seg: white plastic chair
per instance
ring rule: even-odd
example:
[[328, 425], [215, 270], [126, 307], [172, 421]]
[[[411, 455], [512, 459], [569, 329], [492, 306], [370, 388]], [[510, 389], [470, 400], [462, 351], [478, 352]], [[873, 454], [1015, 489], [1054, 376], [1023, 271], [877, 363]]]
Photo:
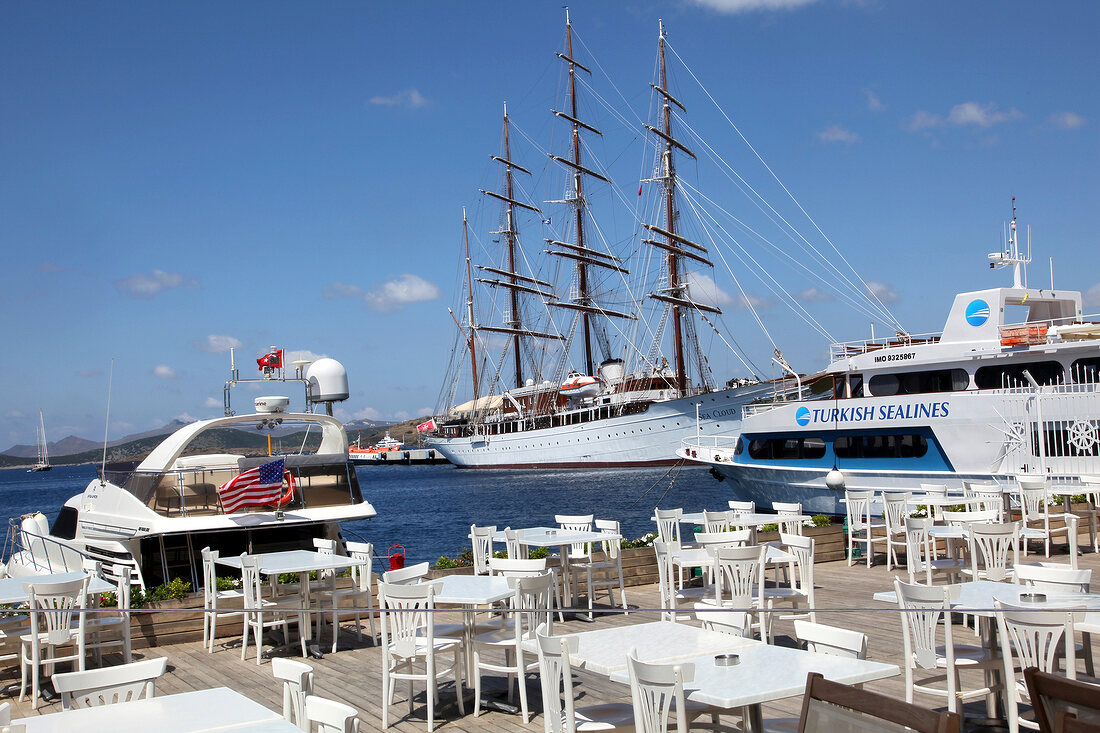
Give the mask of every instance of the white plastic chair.
[[705, 533], [712, 533], [725, 532], [729, 530], [730, 518], [731, 512], [727, 510], [725, 511], [711, 511], [703, 510], [703, 525]]
[[[1020, 535], [1024, 542], [1024, 554], [1028, 552], [1027, 541], [1034, 539], [1043, 540], [1045, 557], [1049, 558], [1051, 540], [1054, 535], [1065, 534], [1069, 543], [1070, 526], [1077, 520], [1074, 515], [1062, 513], [1051, 514], [1049, 503], [1051, 497], [1044, 479], [1029, 480], [1022, 477], [1018, 479], [1020, 486], [1020, 505], [1022, 516]], [[1060, 527], [1052, 527], [1052, 520], [1061, 519], [1066, 523]]]
[[203, 614], [203, 642], [209, 653], [213, 653], [213, 647], [216, 636], [216, 626], [219, 616], [223, 618], [237, 617], [244, 615], [242, 611], [226, 611], [220, 610], [220, 603], [240, 600], [243, 602], [244, 594], [243, 590], [235, 589], [217, 590], [216, 562], [219, 557], [219, 552], [206, 547], [201, 550], [203, 570], [204, 609]]
[[[555, 515], [554, 521], [558, 523], [560, 529], [571, 531], [592, 531], [594, 515], [590, 514], [586, 515]], [[570, 559], [585, 560], [590, 558], [589, 550], [585, 548], [587, 543], [575, 543], [569, 546]]]
[[[29, 633], [21, 635], [21, 669], [20, 702], [25, 696], [28, 669], [31, 673], [32, 708], [37, 708], [39, 697], [39, 679], [40, 667], [44, 662], [50, 675], [56, 662], [69, 661], [80, 671], [85, 670], [86, 614], [81, 612], [87, 607], [88, 576], [76, 580], [61, 582], [25, 582], [23, 587], [28, 596], [30, 619]], [[57, 649], [68, 646], [73, 650], [69, 655], [57, 656]]]
[[[438, 697], [438, 681], [445, 676], [453, 676], [459, 713], [464, 714], [462, 682], [464, 664], [461, 638], [435, 635], [435, 627], [433, 623], [435, 586], [430, 583], [396, 585], [383, 582], [379, 587], [382, 625], [383, 681], [382, 728], [389, 728], [389, 708], [392, 703], [397, 681], [408, 681], [408, 702], [410, 715], [413, 707], [413, 681], [422, 681], [426, 684], [427, 722], [429, 733], [433, 730], [435, 721], [434, 711]], [[438, 656], [447, 652], [453, 654], [453, 661], [440, 666]], [[423, 663], [424, 672], [416, 672], [413, 665]]]
[[910, 515], [909, 502], [913, 495], [909, 492], [882, 491], [884, 523], [885, 527], [887, 570], [891, 570], [894, 565], [902, 565], [898, 560], [896, 548], [906, 548], [906, 537], [905, 520]]
[[699, 601], [704, 596], [708, 588], [700, 587], [677, 588], [673, 576], [675, 572], [672, 555], [667, 544], [658, 540], [653, 543], [658, 569], [658, 581], [662, 612], [662, 620], [677, 621], [677, 609], [681, 607], [682, 603]]
[[963, 566], [959, 558], [936, 558], [934, 541], [928, 530], [935, 524], [931, 516], [918, 518], [910, 517], [905, 518], [906, 548], [906, 564], [910, 584], [918, 583], [917, 575], [924, 575], [924, 585], [932, 585], [938, 575], [950, 582], [955, 582]]
[[1015, 675], [1015, 670], [1033, 667], [1048, 673], [1056, 672], [1058, 659], [1065, 654], [1065, 675], [1070, 679], [1076, 679], [1074, 621], [1083, 617], [1083, 611], [1064, 611], [1060, 612], [1020, 608], [995, 601], [998, 611], [997, 618], [1005, 684], [1005, 705], [1010, 733], [1018, 733], [1021, 726], [1038, 730], [1038, 723], [1020, 717], [1019, 705], [1031, 701], [1025, 681]]
[[470, 535], [472, 544], [473, 566], [475, 575], [484, 575], [489, 573], [489, 566], [488, 562], [493, 556], [493, 542], [492, 537], [496, 530], [495, 526], [478, 527], [472, 524], [470, 528]]
[[[521, 710], [524, 725], [529, 721], [525, 674], [538, 670], [538, 659], [530, 659], [530, 652], [524, 652], [524, 642], [529, 642], [535, 638], [536, 630], [541, 626], [551, 631], [552, 615], [550, 611], [551, 591], [555, 579], [549, 573], [538, 576], [510, 578], [509, 585], [515, 589], [509, 603], [509, 609], [501, 628], [476, 635], [472, 646], [475, 700], [474, 717], [480, 715], [481, 701], [481, 670], [503, 673], [507, 676], [509, 701], [513, 700], [512, 681], [514, 678], [519, 691]], [[487, 661], [482, 655], [485, 651], [503, 652], [504, 663]]]
[[[740, 547], [719, 547], [714, 552], [714, 571], [713, 598], [703, 598], [703, 604], [712, 605], [716, 607], [759, 613], [764, 610], [764, 568], [767, 546], [754, 546]], [[760, 629], [761, 640], [767, 640], [768, 636], [766, 623], [761, 616], [756, 624]]]
[[[1035, 562], [1037, 563], [1021, 563], [1015, 567], [1014, 580], [1018, 584], [1034, 588], [1038, 590], [1069, 594], [1089, 593], [1092, 569], [1079, 569], [1063, 564]], [[1088, 612], [1075, 625], [1076, 630], [1082, 634], [1082, 643], [1081, 650], [1084, 658], [1086, 673], [1090, 676], [1094, 676], [1094, 662], [1091, 645], [1091, 633], [1100, 633], [1100, 619], [1095, 612]]]
[[1002, 524], [974, 523], [967, 525], [967, 536], [971, 565], [969, 569], [964, 568], [962, 572], [974, 580], [1004, 581], [1010, 579], [1014, 568], [1019, 562], [1019, 549], [1020, 529], [1016, 522]]
[[610, 703], [576, 708], [573, 687], [573, 674], [569, 654], [577, 652], [579, 641], [575, 636], [557, 637], [549, 635], [545, 626], [539, 626], [536, 630], [538, 660], [542, 690], [544, 733], [590, 733], [619, 730], [630, 730], [634, 728], [633, 707], [625, 703]]
[[879, 530], [885, 532], [885, 523], [872, 521], [871, 514], [871, 505], [874, 495], [874, 491], [859, 491], [845, 490], [847, 526], [848, 566], [852, 566], [855, 544], [860, 543], [865, 546], [866, 563], [868, 568], [872, 567], [874, 552], [873, 546], [875, 542], [886, 542], [886, 536], [874, 537], [874, 531]]
[[[330, 588], [319, 593], [317, 597], [319, 605], [331, 606], [332, 642], [331, 653], [337, 652], [340, 620], [350, 616], [354, 617], [357, 639], [360, 643], [364, 640], [361, 617], [365, 612], [371, 629], [371, 640], [375, 638], [373, 575], [373, 545], [369, 543], [348, 542], [346, 546], [350, 557], [366, 562], [361, 566], [353, 566], [352, 585], [346, 588], [336, 588], [334, 575]], [[350, 603], [350, 607], [342, 607]]]
[[558, 610], [559, 621], [564, 622], [559, 584], [556, 577], [557, 572], [556, 568], [548, 568], [546, 558], [533, 559], [491, 558], [489, 562], [490, 574], [506, 577], [530, 577], [547, 573], [554, 575], [553, 588], [555, 606]]
[[866, 659], [868, 638], [865, 633], [803, 620], [794, 620], [795, 638], [805, 644], [807, 651], [854, 659]]
[[777, 522], [779, 526], [779, 532], [782, 534], [790, 534], [801, 535], [804, 533], [802, 520], [794, 518], [802, 515], [802, 504], [797, 502], [772, 502], [772, 509], [777, 513]]
[[[916, 692], [944, 699], [950, 712], [961, 712], [960, 703], [981, 697], [986, 699], [987, 713], [990, 717], [994, 715], [996, 686], [992, 679], [1001, 661], [992, 651], [979, 647], [954, 644], [950, 614], [950, 586], [908, 585], [895, 577], [895, 590], [900, 610], [904, 647], [906, 702], [912, 703]], [[983, 687], [964, 689], [959, 675], [962, 670], [975, 670], [984, 672], [986, 683]], [[942, 627], [944, 644], [937, 646], [938, 629]], [[918, 671], [932, 674], [918, 681], [914, 678]], [[947, 687], [940, 687], [938, 683], [945, 683]]]
[[[130, 565], [112, 565], [110, 575], [117, 579], [115, 592], [116, 604], [115, 610], [106, 609], [101, 606], [98, 594], [89, 594], [89, 608], [95, 610], [87, 612], [85, 649], [95, 652], [97, 666], [102, 664], [102, 650], [118, 646], [123, 658], [123, 662], [129, 664], [132, 660], [131, 623], [131, 573], [137, 573]], [[102, 572], [98, 572], [99, 577], [105, 577]]]
[[1097, 519], [1100, 514], [1100, 476], [1082, 475], [1080, 479], [1082, 487], [1082, 493], [1085, 497], [1088, 507], [1077, 512], [1088, 519], [1090, 540], [1096, 553], [1100, 553], [1100, 534], [1097, 530], [1098, 523]]
[[123, 703], [138, 699], [155, 696], [155, 680], [165, 673], [168, 661], [166, 656], [99, 669], [54, 674], [52, 679], [55, 690], [61, 694], [62, 709], [67, 710]]
[[520, 531], [508, 527], [504, 529], [507, 558], [512, 559], [528, 559], [528, 547], [519, 541], [520, 535]]
[[[805, 604], [809, 611], [798, 616], [807, 616], [810, 621], [816, 621], [814, 585], [814, 556], [815, 540], [811, 537], [796, 535], [780, 534], [780, 545], [792, 558], [788, 564], [789, 584], [763, 588], [763, 597], [767, 609], [766, 624], [767, 634], [766, 639], [771, 642], [773, 621], [775, 616], [774, 609], [776, 605], [790, 605], [795, 613]], [[784, 620], [796, 616], [783, 616]]]
[[305, 709], [308, 725], [317, 724], [317, 733], [358, 733], [359, 727], [358, 711], [349, 705], [314, 695], [310, 695], [305, 698]]
[[665, 543], [670, 556], [674, 569], [678, 570], [677, 588], [683, 589], [684, 566], [678, 556], [682, 549], [689, 549], [682, 541], [680, 522], [683, 512], [682, 508], [663, 510], [655, 507], [654, 514], [657, 526], [658, 541]]
[[752, 635], [751, 624], [751, 613], [730, 609], [718, 609], [711, 603], [695, 603], [695, 619], [700, 622], [702, 628], [709, 631], [715, 631], [737, 637], [751, 639]]
[[282, 713], [284, 719], [296, 725], [305, 732], [310, 730], [308, 717], [305, 708], [306, 697], [313, 693], [314, 677], [313, 667], [302, 662], [283, 658], [272, 658], [272, 671], [275, 679], [282, 681], [283, 702]]
[[[941, 484], [936, 484], [920, 483], [920, 490], [930, 499], [942, 498], [946, 496], [948, 492], [948, 486]], [[927, 506], [929, 517], [935, 518], [943, 509], [930, 502]]]
[[593, 618], [593, 605], [596, 592], [603, 588], [607, 592], [609, 605], [614, 606], [613, 592], [616, 587], [619, 589], [621, 606], [625, 612], [628, 607], [625, 597], [625, 586], [622, 567], [621, 540], [617, 537], [621, 534], [620, 522], [612, 520], [602, 520], [596, 519], [594, 523], [596, 530], [608, 535], [614, 535], [616, 538], [598, 542], [604, 557], [600, 560], [592, 559], [575, 564], [573, 568], [576, 573], [584, 573], [586, 578], [589, 618]]
[[628, 655], [628, 670], [636, 732], [641, 733], [667, 733], [670, 713], [675, 716], [677, 733], [687, 733], [689, 717], [684, 692], [684, 683], [694, 680], [694, 667], [693, 663], [669, 664], [650, 664], [637, 660], [637, 649], [631, 649]]
[[[244, 618], [241, 649], [241, 660], [245, 660], [248, 647], [250, 634], [254, 637], [256, 646], [256, 665], [261, 663], [264, 630], [278, 626], [282, 628], [283, 639], [289, 642], [289, 625], [292, 619], [297, 622], [297, 610], [300, 606], [301, 601], [295, 597], [270, 600], [262, 598], [262, 578], [259, 570], [264, 556], [242, 554], [242, 586], [244, 593]], [[301, 640], [302, 656], [306, 656], [306, 642], [303, 636]]]
[[749, 514], [755, 514], [756, 508], [754, 501], [736, 501], [732, 500], [727, 502], [730, 510], [730, 530], [749, 529], [755, 534], [755, 527], [747, 527], [737, 522], [740, 515]]
[[381, 575], [381, 582], [391, 585], [406, 585], [419, 583], [426, 577], [429, 571], [429, 562], [423, 562], [414, 565], [392, 570], [386, 571]]

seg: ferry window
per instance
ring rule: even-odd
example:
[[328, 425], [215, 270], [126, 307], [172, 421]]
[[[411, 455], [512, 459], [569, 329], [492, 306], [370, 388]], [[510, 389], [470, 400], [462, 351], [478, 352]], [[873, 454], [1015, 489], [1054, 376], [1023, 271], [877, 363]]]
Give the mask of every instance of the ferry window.
[[941, 392], [964, 391], [969, 387], [969, 376], [965, 369], [951, 369], [876, 375], [870, 381], [871, 392], [877, 396], [890, 396], [898, 394], [920, 394]]
[[[814, 459], [823, 457], [825, 453], [825, 443], [823, 439], [817, 436], [805, 438], [786, 438], [754, 439], [749, 442], [748, 449], [750, 457], [759, 460], [787, 460]], [[739, 439], [738, 448], [742, 445]]]
[[881, 434], [877, 435], [837, 436], [834, 442], [834, 451], [838, 459], [875, 458], [919, 458], [924, 456], [928, 449], [927, 441], [923, 436], [915, 434]]
[[744, 442], [740, 435], [737, 439], [734, 452], [735, 455], [742, 455], [744, 451]]
[[863, 378], [862, 374], [853, 374], [849, 376], [849, 381], [850, 397], [855, 398], [863, 396]]
[[868, 385], [872, 394], [876, 396], [892, 396], [898, 394], [900, 386], [898, 376], [894, 374], [883, 374], [871, 377]]
[[1071, 371], [1075, 383], [1082, 384], [1095, 384], [1100, 381], [1100, 358], [1088, 358], [1075, 360], [1072, 364]]
[[1023, 374], [1026, 369], [1039, 385], [1045, 385], [1058, 384], [1064, 382], [1064, 373], [1062, 365], [1055, 361], [1021, 363], [980, 367], [975, 374], [975, 384], [980, 389], [994, 389], [1012, 387], [1029, 387], [1030, 383]]
[[808, 437], [802, 440], [801, 455], [802, 458], [811, 459], [816, 459], [824, 457], [826, 450], [825, 441], [819, 437]]
[[826, 375], [816, 379], [808, 384], [807, 389], [811, 395], [820, 396], [833, 390], [833, 375]]

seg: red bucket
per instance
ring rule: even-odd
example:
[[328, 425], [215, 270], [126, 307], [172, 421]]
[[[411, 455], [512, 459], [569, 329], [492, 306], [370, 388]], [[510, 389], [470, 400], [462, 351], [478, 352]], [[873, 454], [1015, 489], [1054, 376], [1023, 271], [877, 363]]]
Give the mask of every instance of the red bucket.
[[389, 564], [389, 570], [403, 569], [405, 565], [406, 552], [404, 547], [398, 543], [389, 548], [388, 552]]

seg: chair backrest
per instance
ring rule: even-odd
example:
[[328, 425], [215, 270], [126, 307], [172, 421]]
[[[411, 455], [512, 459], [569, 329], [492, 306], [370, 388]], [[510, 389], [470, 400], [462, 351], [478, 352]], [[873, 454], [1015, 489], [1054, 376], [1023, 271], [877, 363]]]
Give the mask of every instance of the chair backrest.
[[728, 505], [729, 509], [742, 514], [753, 514], [756, 510], [754, 501], [741, 501], [729, 500]]
[[716, 608], [713, 604], [705, 603], [696, 603], [694, 607], [696, 619], [700, 622], [703, 629], [710, 631], [715, 631], [742, 638], [751, 638], [751, 617], [749, 612]]
[[959, 733], [961, 724], [958, 713], [938, 712], [899, 700], [894, 697], [827, 680], [819, 673], [809, 673], [798, 728], [799, 733], [810, 733], [843, 731], [847, 733], [875, 732], [892, 733]]
[[35, 581], [23, 583], [23, 588], [28, 596], [28, 606], [31, 611], [31, 637], [38, 640], [40, 634], [45, 634], [45, 639], [48, 644], [60, 644], [68, 642], [72, 638], [71, 631], [75, 625], [82, 636], [86, 625], [85, 614], [78, 611], [87, 607], [87, 590], [89, 578], [85, 576], [77, 580], [60, 582], [41, 582]]
[[606, 535], [616, 535], [617, 537], [613, 539], [603, 540], [599, 543], [606, 559], [616, 561], [618, 560], [621, 554], [621, 523], [616, 520], [607, 520], [595, 519], [594, 524], [595, 530]]
[[537, 648], [545, 722], [550, 733], [576, 733], [575, 707], [570, 654], [578, 652], [579, 640], [574, 636], [550, 636], [546, 626], [540, 625], [536, 630]]
[[1035, 563], [1024, 563], [1015, 565], [1014, 570], [1014, 579], [1018, 584], [1032, 586], [1040, 589], [1070, 593], [1088, 593], [1091, 579], [1091, 569], [1076, 569], [1067, 565]]
[[509, 559], [526, 559], [528, 556], [528, 547], [519, 541], [520, 531], [512, 529], [509, 527], [504, 530], [506, 545], [506, 554]]
[[111, 565], [111, 574], [117, 579], [116, 588], [116, 607], [120, 613], [128, 618], [131, 605], [133, 579], [137, 571], [132, 566], [126, 565]]
[[909, 492], [882, 491], [883, 505], [883, 515], [887, 530], [890, 535], [899, 534], [905, 532], [905, 520], [910, 513], [909, 503], [913, 495]]
[[1000, 524], [974, 523], [967, 526], [967, 538], [969, 543], [973, 578], [995, 581], [1003, 581], [1009, 577], [1009, 572], [1019, 561], [1019, 525], [1014, 522]]
[[[594, 519], [594, 515], [590, 514], [586, 515], [555, 515], [555, 522], [559, 523], [559, 528], [563, 530], [580, 531], [592, 531]], [[586, 543], [574, 543], [569, 546], [570, 557], [577, 558], [588, 556], [589, 553], [586, 548]]]
[[994, 511], [997, 517], [996, 521], [1003, 521], [1003, 495], [1000, 488], [993, 486], [986, 487], [973, 487], [967, 491], [965, 503], [969, 511]]
[[482, 575], [490, 573], [489, 561], [492, 557], [492, 536], [496, 531], [496, 526], [479, 527], [472, 524], [470, 528], [470, 534], [472, 543], [473, 565], [475, 575]]
[[203, 582], [204, 600], [207, 607], [215, 607], [217, 593], [215, 564], [220, 555], [219, 551], [213, 550], [209, 546], [202, 548], [201, 553], [203, 569]]
[[418, 636], [429, 650], [433, 648], [434, 638], [434, 626], [432, 615], [436, 586], [430, 583], [410, 584], [391, 584], [383, 581], [379, 586], [379, 601], [382, 624], [382, 648], [401, 657], [414, 657], [418, 647]]
[[[672, 577], [673, 571], [671, 554], [668, 543], [656, 539], [653, 543], [658, 571], [658, 580], [660, 600], [660, 608], [665, 609], [671, 609], [675, 608], [672, 585]], [[675, 620], [675, 611], [662, 611], [662, 620]]]
[[[937, 665], [937, 630], [943, 619], [946, 609], [950, 609], [950, 586], [929, 586], [905, 583], [895, 577], [894, 585], [901, 616], [905, 662], [911, 669], [915, 666], [925, 670], [935, 669]], [[952, 625], [949, 621], [944, 626], [944, 648], [949, 662], [953, 667], [954, 651]]]
[[694, 536], [695, 542], [701, 547], [712, 552], [719, 547], [738, 547], [750, 544], [753, 535], [752, 530], [743, 529], [742, 530], [715, 532], [696, 532]]
[[704, 510], [703, 513], [704, 520], [703, 524], [705, 533], [715, 533], [724, 532], [728, 530], [730, 522], [730, 511], [708, 511]]
[[305, 710], [305, 701], [307, 696], [313, 693], [314, 672], [313, 667], [301, 662], [280, 657], [272, 657], [271, 666], [274, 678], [283, 682], [283, 717], [303, 730], [310, 731], [309, 722]]
[[791, 517], [797, 517], [802, 515], [802, 504], [798, 503], [772, 502], [772, 508], [777, 514], [777, 521], [780, 533], [803, 535], [803, 530], [802, 521], [798, 519], [794, 519]]
[[805, 643], [808, 651], [830, 655], [858, 659], [866, 659], [868, 635], [861, 632], [817, 623], [800, 619], [794, 620], [795, 635], [798, 640]]
[[925, 585], [932, 585], [932, 573], [933, 541], [929, 534], [929, 528], [933, 526], [935, 520], [930, 516], [917, 518], [909, 517], [905, 519], [906, 553], [906, 561], [910, 584], [918, 582], [916, 578], [917, 574], [923, 571], [925, 575]]
[[317, 733], [356, 733], [359, 729], [358, 711], [349, 705], [310, 694], [305, 700], [305, 711], [309, 724], [317, 724]]
[[1045, 490], [1049, 487], [1049, 482], [1046, 476], [1035, 474], [1020, 474], [1016, 476], [1017, 484], [1021, 490], [1035, 490], [1040, 489]]
[[636, 649], [631, 649], [628, 655], [628, 665], [635, 729], [639, 733], [667, 733], [670, 712], [675, 715], [676, 729], [679, 733], [687, 733], [688, 729], [683, 685], [694, 680], [694, 667], [693, 663], [669, 664], [653, 664], [639, 661]]
[[1081, 720], [1100, 725], [1100, 686], [1082, 681], [1069, 679], [1061, 674], [1040, 671], [1037, 667], [1028, 667], [1023, 672], [1030, 698], [1041, 733], [1051, 733], [1057, 729], [1054, 724], [1055, 716], [1059, 713], [1071, 713]]
[[958, 511], [942, 510], [939, 515], [947, 524], [955, 526], [965, 526], [973, 524], [985, 524], [998, 522], [998, 512], [994, 510], [972, 511]]
[[670, 545], [670, 551], [679, 549], [681, 545], [680, 522], [683, 512], [682, 508], [666, 510], [655, 508], [655, 515], [659, 540]]
[[763, 606], [764, 575], [763, 570], [767, 547], [763, 546], [720, 547], [714, 552], [715, 582], [715, 603], [720, 606], [724, 605], [737, 609], [745, 610], [751, 608], [754, 601], [761, 607]]
[[499, 574], [506, 577], [526, 577], [543, 574], [546, 570], [547, 563], [546, 558], [533, 559], [491, 558], [489, 562], [490, 573], [495, 575]]
[[63, 710], [109, 705], [154, 696], [155, 686], [154, 680], [165, 673], [168, 659], [165, 657], [146, 660], [97, 669], [54, 674], [52, 678], [55, 690], [61, 693]]
[[861, 531], [867, 528], [870, 521], [870, 508], [874, 495], [874, 491], [868, 490], [864, 491], [846, 490], [845, 495], [846, 514], [849, 531]]
[[1025, 486], [1022, 481], [1020, 489], [1020, 506], [1024, 523], [1041, 521], [1049, 515], [1048, 502], [1050, 495], [1044, 483], [1037, 486]]
[[1053, 729], [1055, 733], [1100, 733], [1100, 722], [1092, 722], [1087, 720], [1081, 719], [1073, 713], [1066, 711], [1059, 711], [1056, 716]]
[[325, 538], [313, 538], [313, 544], [316, 551], [322, 554], [335, 554], [336, 546], [336, 540]]
[[346, 542], [345, 547], [351, 558], [364, 561], [364, 565], [351, 567], [353, 579], [359, 589], [369, 591], [373, 584], [373, 570], [374, 548], [372, 543], [362, 542]]
[[800, 535], [780, 533], [780, 542], [784, 550], [793, 556], [794, 573], [791, 578], [792, 587], [812, 598], [814, 583], [813, 575], [815, 542], [814, 538]]
[[428, 562], [422, 562], [408, 567], [386, 571], [382, 575], [382, 582], [392, 585], [404, 585], [417, 584], [429, 573], [429, 566]]
[[261, 579], [259, 570], [263, 560], [263, 555], [250, 555], [246, 553], [241, 555], [242, 587], [244, 598], [244, 609], [257, 609], [261, 607], [262, 599]]
[[924, 493], [932, 495], [946, 495], [948, 490], [947, 485], [937, 484], [921, 483], [920, 488]]
[[552, 613], [551, 613], [554, 576], [548, 572], [541, 575], [522, 577], [513, 577], [508, 579], [509, 586], [514, 588], [514, 593], [509, 602], [512, 629], [517, 640], [525, 640], [534, 638], [536, 629], [541, 626], [545, 627], [548, 633], [552, 633]]
[[[1075, 650], [1073, 624], [1084, 617], [1084, 608], [1078, 611], [1070, 610], [1038, 610], [1005, 604], [995, 599], [997, 621], [1000, 635], [1001, 652], [1006, 661], [1006, 670], [1011, 666], [1013, 657], [1019, 661], [1016, 665], [1019, 669], [1035, 667], [1044, 672], [1056, 672], [1058, 661], [1064, 648], [1066, 676], [1075, 679]], [[1062, 644], [1063, 639], [1069, 643]]]

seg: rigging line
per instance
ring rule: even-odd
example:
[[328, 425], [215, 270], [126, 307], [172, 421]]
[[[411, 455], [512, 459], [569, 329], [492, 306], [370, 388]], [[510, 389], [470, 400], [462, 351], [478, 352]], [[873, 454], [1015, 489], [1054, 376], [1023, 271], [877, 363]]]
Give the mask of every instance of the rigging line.
[[[618, 95], [627, 110], [635, 112], [632, 106], [616, 85], [610, 74], [607, 73], [600, 63], [598, 57], [594, 54], [574, 27], [573, 32], [574, 38], [585, 51], [587, 57], [595, 67], [599, 69], [603, 77]], [[643, 120], [634, 113], [637, 121], [640, 125]]]
[[753, 377], [759, 381], [762, 381], [761, 372], [756, 364], [749, 358], [743, 355], [743, 350], [732, 336], [730, 338], [734, 340], [734, 345], [730, 345], [714, 323], [709, 319], [705, 313], [700, 312], [699, 315], [711, 328], [716, 335], [738, 359]]
[[[756, 157], [773, 178], [836, 253], [864, 287], [874, 300], [887, 313], [891, 312], [840, 251], [778, 177], [721, 107], [678, 53], [667, 42], [665, 46], [669, 48], [703, 92]], [[901, 328], [900, 322], [891, 314], [890, 321]]]
[[685, 465], [686, 461], [685, 459], [681, 458], [673, 465], [670, 471], [674, 469], [676, 471], [672, 475], [672, 477], [668, 487], [658, 500], [657, 505], [658, 507], [674, 486], [681, 468]]
[[662, 481], [669, 476], [672, 471], [677, 468], [678, 464], [671, 464], [662, 476], [653, 482], [650, 487], [643, 492], [638, 497], [630, 506], [631, 509], [638, 504], [646, 495]]
[[[813, 279], [835, 291], [854, 308], [873, 318], [878, 318], [892, 325], [900, 327], [889, 311], [875, 308], [864, 287], [860, 287], [846, 274], [842, 272], [777, 211], [703, 139], [685, 122], [683, 126], [719, 166], [726, 171], [728, 177], [742, 192], [791, 242], [817, 262], [835, 274], [839, 281], [851, 290], [851, 294], [864, 302], [867, 306], [859, 306], [842, 290], [809, 267], [799, 262], [784, 250], [747, 224], [723, 209], [719, 208], [747, 232], [754, 235]], [[773, 213], [775, 218], [761, 207], [760, 201]], [[737, 180], [730, 178], [730, 172]], [[799, 244], [800, 239], [806, 246]], [[782, 226], [775, 217], [782, 221]]]
[[[752, 273], [775, 295], [785, 303], [809, 325], [830, 341], [834, 340], [827, 330], [779, 282], [733, 237], [721, 225], [706, 209], [700, 207], [700, 211], [710, 219], [711, 223], [737, 245], [736, 249], [730, 248], [733, 255], [744, 265], [746, 270]], [[732, 278], [739, 283], [738, 279], [726, 259], [721, 246], [724, 242], [718, 242], [711, 238], [712, 243], [716, 252]], [[688, 193], [697, 191], [686, 185], [684, 197], [695, 205], [694, 199]], [[708, 230], [708, 236], [712, 236]]]
[[[807, 268], [765, 237], [750, 229], [746, 232], [754, 235], [763, 243], [771, 247], [774, 251], [809, 277], [833, 291], [853, 309], [871, 318], [883, 318], [882, 314], [876, 313], [871, 302], [864, 298], [854, 298], [852, 294], [859, 295], [858, 291], [848, 292], [834, 287], [820, 276]], [[737, 247], [748, 258], [763, 272], [768, 272], [747, 250], [737, 239], [727, 232], [715, 218], [711, 216], [712, 221]], [[684, 187], [698, 193], [701, 199], [712, 205], [736, 223], [741, 223], [738, 219], [704, 194], [684, 182]], [[803, 311], [808, 322], [812, 320], [816, 322], [800, 304], [796, 310]], [[784, 289], [769, 273], [768, 278], [776, 282], [776, 286]], [[834, 338], [822, 330], [823, 335]]]

